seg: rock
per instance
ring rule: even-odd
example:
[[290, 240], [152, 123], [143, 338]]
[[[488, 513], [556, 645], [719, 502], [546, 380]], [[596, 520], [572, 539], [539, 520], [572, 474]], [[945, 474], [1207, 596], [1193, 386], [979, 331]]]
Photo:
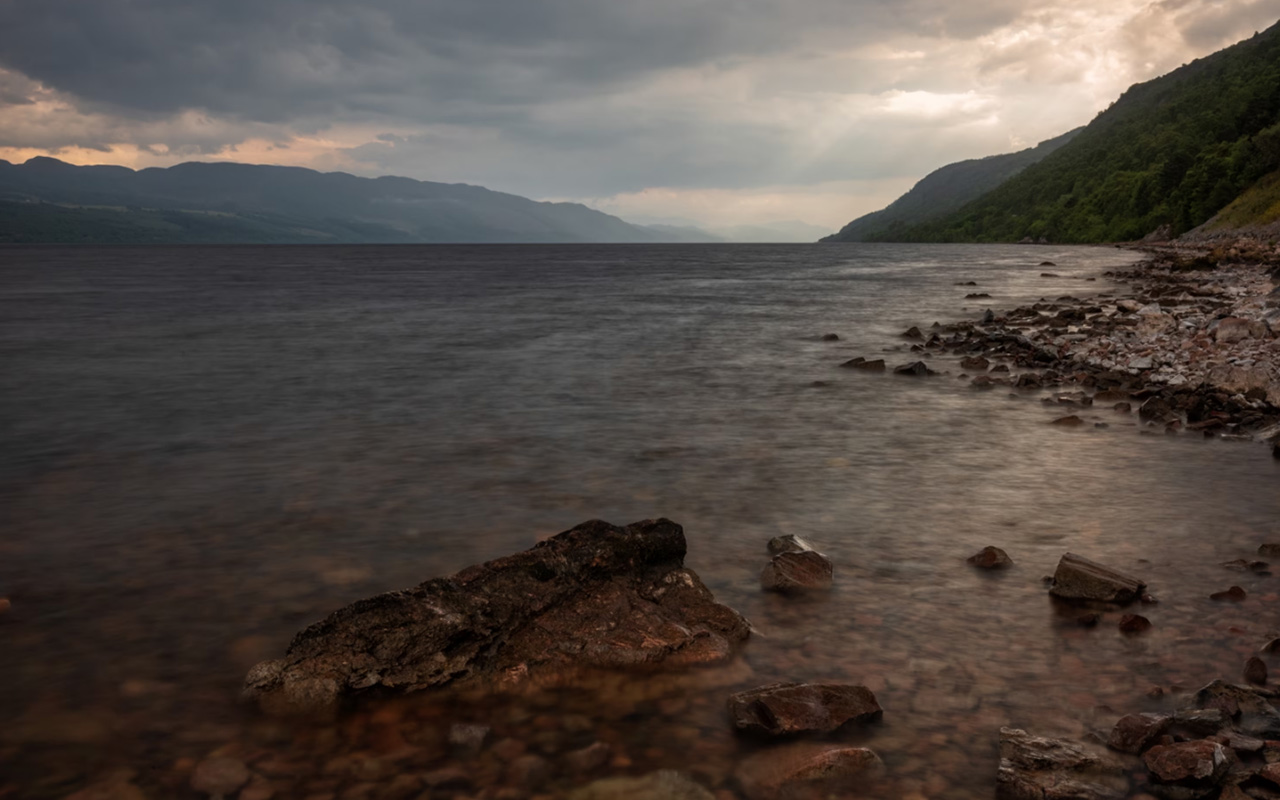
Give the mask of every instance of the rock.
[[743, 761], [734, 774], [749, 800], [772, 800], [780, 798], [827, 796], [823, 789], [839, 789], [842, 796], [848, 796], [851, 789], [856, 788], [857, 779], [878, 773], [884, 766], [880, 759], [872, 750], [856, 747], [832, 748], [828, 745], [800, 743], [790, 746], [765, 750]]
[[141, 789], [125, 778], [117, 777], [97, 782], [67, 796], [62, 800], [147, 800], [146, 796]]
[[11, 607], [11, 602], [8, 598], [0, 597], [0, 616], [10, 611]]
[[445, 766], [423, 774], [422, 779], [424, 784], [432, 789], [449, 790], [464, 789], [472, 784], [471, 774], [465, 769], [459, 766]]
[[985, 357], [979, 356], [967, 357], [960, 360], [960, 367], [964, 369], [979, 370], [986, 371], [991, 363]]
[[615, 777], [598, 780], [568, 793], [568, 800], [717, 800], [710, 791], [678, 772], [667, 770], [663, 770], [638, 777]]
[[1272, 638], [1260, 648], [1260, 652], [1269, 653], [1273, 653], [1280, 652], [1280, 638]]
[[1246, 682], [1261, 686], [1267, 684], [1267, 667], [1265, 662], [1260, 658], [1256, 656], [1252, 656], [1246, 661], [1243, 671], [1243, 677]]
[[1231, 586], [1228, 590], [1217, 592], [1210, 595], [1210, 599], [1221, 601], [1238, 602], [1242, 602], [1247, 598], [1247, 594], [1245, 590], [1238, 586]]
[[1101, 619], [1101, 615], [1095, 612], [1089, 612], [1076, 617], [1075, 621], [1078, 626], [1089, 628], [1097, 626]]
[[823, 554], [813, 551], [784, 552], [773, 557], [761, 573], [761, 584], [763, 589], [777, 591], [786, 591], [829, 588], [833, 580], [833, 565]]
[[564, 757], [567, 768], [572, 772], [579, 774], [585, 774], [596, 770], [602, 767], [607, 763], [612, 751], [609, 744], [597, 741], [586, 747], [567, 753]]
[[922, 333], [918, 327], [912, 326], [901, 335], [905, 338], [916, 339], [923, 339], [924, 337]]
[[843, 363], [839, 366], [875, 372], [884, 372], [886, 368], [885, 361], [882, 359], [869, 360], [859, 357]]
[[1280, 558], [1280, 544], [1274, 543], [1267, 543], [1259, 546], [1257, 552], [1259, 556], [1264, 557]]
[[473, 755], [481, 751], [491, 732], [491, 727], [479, 724], [455, 723], [450, 726], [448, 737], [449, 744], [456, 750], [467, 755]]
[[1121, 299], [1115, 304], [1120, 311], [1128, 313], [1134, 313], [1138, 311], [1142, 308], [1142, 304], [1132, 299]]
[[996, 797], [1000, 800], [1107, 800], [1127, 797], [1128, 780], [1123, 766], [1114, 758], [1083, 743], [1033, 736], [1020, 729], [1000, 728], [1000, 761], [997, 776]]
[[990, 325], [994, 323], [996, 319], [994, 312], [990, 309], [986, 309], [983, 314], [980, 321], [984, 325]]
[[1068, 600], [1087, 600], [1117, 603], [1129, 603], [1139, 598], [1146, 587], [1144, 582], [1134, 577], [1114, 570], [1082, 557], [1067, 552], [1061, 559], [1057, 567], [1050, 592], [1054, 596]]
[[917, 361], [911, 363], [899, 366], [893, 370], [894, 374], [912, 376], [926, 376], [934, 373], [923, 361]]
[[1204, 737], [1216, 735], [1231, 724], [1231, 716], [1221, 708], [1216, 708], [1202, 709], [1182, 709], [1176, 712], [1173, 718], [1173, 730], [1179, 734], [1188, 734], [1192, 737]]
[[1118, 625], [1120, 632], [1128, 634], [1139, 633], [1148, 630], [1152, 627], [1152, 623], [1144, 616], [1132, 614], [1126, 614], [1121, 617]]
[[1052, 421], [1051, 424], [1058, 426], [1069, 427], [1078, 427], [1084, 424], [1084, 421], [1078, 416], [1074, 415], [1070, 415], [1065, 417], [1059, 418]]
[[728, 701], [728, 710], [735, 727], [739, 731], [775, 736], [807, 732], [831, 732], [851, 722], [864, 722], [879, 719], [883, 713], [873, 693], [863, 685], [780, 683], [761, 687], [732, 695]]
[[1243, 341], [1248, 339], [1263, 338], [1268, 330], [1266, 324], [1258, 321], [1238, 318], [1226, 318], [1218, 321], [1212, 331], [1215, 341], [1219, 343], [1233, 343]]
[[1244, 559], [1237, 559], [1229, 562], [1223, 562], [1222, 566], [1226, 568], [1238, 571], [1249, 571], [1257, 573], [1266, 573], [1269, 569], [1270, 563], [1261, 561], [1251, 561]]
[[1163, 397], [1157, 395], [1149, 398], [1141, 405], [1138, 412], [1140, 417], [1145, 420], [1149, 420], [1162, 421], [1176, 415], [1176, 413], [1170, 405]]
[[833, 333], [828, 333], [821, 336], [821, 341], [827, 342], [838, 341], [841, 339], [837, 334]]
[[1057, 265], [1053, 262], [1045, 260], [1038, 265], [1041, 267], [1056, 267]]
[[1143, 760], [1150, 772], [1161, 781], [1168, 782], [1192, 781], [1212, 783], [1224, 777], [1231, 764], [1229, 753], [1221, 744], [1207, 740], [1199, 740], [1152, 746], [1143, 756]]
[[[332, 712], [342, 698], [367, 690], [403, 692], [450, 685], [509, 686], [537, 677], [566, 681], [579, 669], [708, 663], [730, 657], [733, 645], [749, 636], [749, 624], [732, 609], [717, 603], [695, 573], [682, 567], [687, 544], [681, 526], [666, 519], [641, 521], [622, 529], [601, 521], [589, 521], [520, 553], [463, 570], [451, 577], [430, 580], [412, 589], [384, 594], [354, 603], [297, 634], [283, 659], [257, 664], [246, 679], [245, 695], [273, 714]], [[620, 618], [618, 608], [630, 609]]]
[[988, 546], [967, 559], [967, 563], [985, 569], [997, 569], [1010, 567], [1014, 563], [1005, 551], [997, 547]]
[[190, 780], [191, 788], [198, 792], [212, 796], [230, 795], [238, 790], [249, 781], [251, 774], [244, 762], [238, 759], [226, 757], [211, 757], [200, 762], [195, 768]]
[[1219, 710], [1229, 717], [1235, 717], [1234, 728], [1245, 735], [1271, 740], [1280, 738], [1280, 713], [1272, 704], [1273, 695], [1265, 690], [1254, 687], [1229, 684], [1219, 680], [1212, 682], [1201, 689], [1193, 696], [1194, 706], [1206, 710]]
[[509, 784], [535, 790], [539, 788], [551, 779], [554, 771], [552, 766], [548, 760], [536, 754], [525, 754], [517, 757], [511, 761], [507, 769], [506, 778]]
[[786, 552], [801, 552], [815, 550], [805, 539], [793, 534], [786, 534], [781, 536], [771, 538], [767, 545], [768, 552], [772, 555], [776, 555]]
[[1169, 729], [1173, 721], [1172, 716], [1160, 714], [1145, 713], [1126, 715], [1117, 722], [1108, 740], [1108, 746], [1119, 751], [1132, 754], [1140, 754], [1150, 746]]

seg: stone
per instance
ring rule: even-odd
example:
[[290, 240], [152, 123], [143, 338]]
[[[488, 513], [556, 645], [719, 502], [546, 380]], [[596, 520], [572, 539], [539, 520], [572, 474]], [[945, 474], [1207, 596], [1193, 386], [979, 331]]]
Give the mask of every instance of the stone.
[[1259, 556], [1264, 557], [1280, 558], [1280, 543], [1266, 543], [1259, 546], [1257, 552]]
[[1218, 601], [1243, 602], [1247, 597], [1247, 592], [1241, 587], [1232, 585], [1229, 589], [1211, 594], [1209, 598]]
[[117, 777], [99, 781], [71, 794], [66, 796], [63, 800], [147, 800], [146, 796], [140, 788], [125, 778]]
[[236, 758], [224, 757], [209, 757], [197, 764], [190, 779], [191, 788], [197, 792], [216, 797], [231, 794], [237, 791], [250, 780], [251, 774], [244, 762]]
[[609, 744], [597, 741], [586, 747], [569, 752], [564, 756], [565, 764], [570, 771], [579, 774], [586, 774], [601, 768], [607, 763], [612, 751]]
[[885, 363], [883, 359], [868, 360], [862, 357], [860, 357], [844, 362], [839, 366], [847, 368], [854, 368], [867, 371], [884, 372], [886, 368]]
[[1226, 318], [1218, 321], [1212, 329], [1214, 340], [1219, 343], [1229, 344], [1250, 339], [1263, 338], [1268, 330], [1266, 324], [1258, 321], [1239, 318]]
[[923, 339], [924, 337], [922, 333], [918, 327], [913, 326], [902, 334], [903, 338], [918, 339]]
[[1147, 420], [1162, 421], [1172, 417], [1176, 416], [1176, 413], [1168, 402], [1162, 396], [1157, 395], [1149, 398], [1143, 402], [1138, 411], [1140, 418]]
[[1140, 754], [1150, 746], [1169, 729], [1174, 720], [1170, 715], [1147, 713], [1126, 715], [1117, 722], [1108, 740], [1108, 746], [1119, 751], [1132, 754]]
[[1246, 662], [1243, 669], [1243, 677], [1246, 682], [1261, 686], [1267, 684], [1267, 665], [1262, 659], [1256, 656], [1252, 656]]
[[744, 760], [735, 772], [735, 776], [749, 800], [773, 800], [783, 798], [825, 796], [823, 789], [839, 789], [842, 796], [847, 796], [859, 779], [878, 774], [883, 768], [883, 762], [871, 749], [856, 747], [839, 747], [810, 743], [798, 743], [791, 746], [770, 748]]
[[1188, 734], [1193, 737], [1203, 737], [1216, 735], [1231, 724], [1231, 716], [1220, 707], [1200, 709], [1194, 708], [1178, 710], [1173, 717], [1173, 730], [1180, 734]]
[[784, 552], [774, 556], [761, 573], [761, 586], [766, 590], [786, 592], [792, 591], [830, 588], [833, 580], [833, 564], [823, 554], [813, 551]]
[[1084, 422], [1079, 416], [1073, 415], [1063, 417], [1053, 420], [1051, 424], [1064, 427], [1078, 427], [1084, 424]]
[[911, 363], [899, 366], [893, 370], [894, 374], [918, 377], [934, 374], [925, 363], [921, 361], [917, 361]]
[[1062, 599], [1077, 601], [1098, 601], [1123, 604], [1137, 600], [1142, 594], [1147, 585], [1138, 578], [1116, 571], [1085, 558], [1068, 553], [1061, 558], [1054, 576], [1050, 594]]
[[[546, 540], [531, 549], [404, 590], [357, 601], [298, 633], [283, 659], [257, 664], [247, 676], [244, 695], [270, 713], [333, 713], [343, 699], [366, 691], [403, 692], [450, 686], [511, 687], [537, 678], [543, 683], [568, 682], [583, 669], [690, 665], [724, 661], [749, 634], [749, 624], [737, 612], [718, 603], [694, 572], [682, 567], [687, 545], [682, 527], [668, 519], [640, 521], [624, 528], [593, 520]], [[630, 609], [620, 618], [618, 608]]]
[[821, 335], [821, 341], [828, 342], [839, 341], [840, 337], [834, 333], [829, 333]]
[[768, 552], [772, 555], [777, 555], [786, 552], [800, 552], [811, 551], [815, 549], [812, 545], [802, 538], [793, 534], [785, 534], [785, 535], [774, 537], [770, 539], [767, 545]]
[[1033, 736], [1022, 729], [1000, 728], [1000, 760], [997, 775], [996, 797], [1000, 800], [1116, 800], [1128, 796], [1128, 781], [1123, 765], [1113, 757], [1081, 742]]
[[970, 357], [962, 358], [960, 362], [960, 367], [964, 369], [977, 370], [986, 371], [991, 363], [985, 358], [981, 356]]
[[1216, 679], [1199, 690], [1193, 697], [1193, 703], [1196, 708], [1207, 710], [1217, 709], [1228, 717], [1234, 718], [1233, 726], [1237, 732], [1250, 736], [1271, 740], [1280, 739], [1280, 713], [1272, 703], [1275, 695], [1267, 690], [1256, 687], [1231, 684]]
[[450, 726], [448, 737], [449, 744], [456, 750], [468, 755], [473, 755], [480, 752], [491, 733], [491, 729], [488, 725], [463, 723], [455, 723]]
[[831, 732], [851, 722], [866, 722], [879, 719], [883, 713], [873, 693], [864, 686], [837, 684], [778, 683], [761, 687], [731, 695], [728, 701], [728, 711], [736, 729], [745, 732], [775, 736], [809, 732]]
[[616, 777], [601, 779], [569, 792], [567, 800], [717, 800], [712, 793], [683, 774], [668, 770], [662, 770], [639, 777]]
[[422, 778], [425, 785], [433, 789], [462, 789], [471, 785], [472, 779], [468, 770], [458, 766], [446, 766], [423, 774]]
[[1219, 743], [1207, 740], [1155, 745], [1144, 753], [1143, 760], [1149, 771], [1158, 779], [1165, 782], [1194, 781], [1212, 783], [1225, 776], [1231, 762], [1229, 751]]
[[1010, 567], [1014, 563], [1007, 553], [1000, 548], [993, 546], [987, 546], [967, 559], [968, 564], [985, 569], [998, 569]]
[[1118, 624], [1119, 629], [1122, 633], [1131, 634], [1144, 632], [1152, 627], [1150, 620], [1143, 616], [1132, 614], [1125, 614], [1121, 618]]
[[517, 757], [510, 762], [506, 772], [506, 779], [509, 784], [535, 790], [539, 789], [553, 777], [553, 768], [548, 760], [536, 754], [525, 754]]

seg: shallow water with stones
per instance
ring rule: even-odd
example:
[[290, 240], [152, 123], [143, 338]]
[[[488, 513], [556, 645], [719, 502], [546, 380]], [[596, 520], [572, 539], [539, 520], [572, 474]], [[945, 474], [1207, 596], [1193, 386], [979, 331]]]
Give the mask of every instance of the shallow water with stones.
[[[932, 358], [941, 375], [922, 380], [838, 369], [854, 355], [913, 361], [900, 331], [1048, 297], [1118, 292], [1103, 274], [1135, 260], [1118, 249], [997, 246], [592, 246], [534, 247], [0, 248], [0, 593], [14, 604], [0, 620], [0, 797], [61, 798], [104, 776], [125, 775], [149, 797], [198, 797], [188, 786], [192, 763], [216, 751], [242, 757], [276, 797], [409, 797], [561, 795], [595, 777], [677, 768], [728, 797], [739, 791], [734, 771], [774, 748], [733, 736], [722, 705], [729, 691], [780, 680], [853, 680], [875, 690], [884, 720], [823, 739], [871, 746], [887, 762], [884, 777], [850, 796], [991, 798], [1000, 725], [1076, 736], [1126, 712], [1176, 706], [1177, 692], [1238, 671], [1279, 622], [1276, 576], [1235, 573], [1219, 566], [1280, 538], [1280, 463], [1255, 444], [1144, 432], [1137, 418], [1094, 407], [1081, 416], [1109, 427], [1062, 430], [1036, 392], [971, 391], [954, 362]], [[234, 704], [246, 668], [282, 652], [295, 631], [343, 604], [506, 554], [591, 517], [621, 524], [657, 515], [685, 525], [691, 568], [758, 629], [737, 663], [665, 676], [612, 676], [520, 698], [429, 697], [370, 704], [331, 724], [290, 725], [263, 719]], [[1155, 627], [1137, 638], [1120, 635], [1113, 612], [1090, 630], [1048, 599], [1042, 579], [1068, 550], [1145, 577], [1160, 604], [1143, 608]], [[836, 562], [834, 590], [800, 599], [759, 592], [765, 540], [785, 532], [808, 537]], [[997, 575], [971, 570], [963, 559], [989, 543], [1007, 549], [1017, 565]], [[480, 752], [459, 751], [446, 737], [457, 722], [489, 724], [493, 734]], [[570, 752], [599, 741], [611, 745], [606, 763], [578, 772]], [[515, 775], [509, 762], [522, 751], [546, 757], [547, 775]], [[1236, 583], [1249, 592], [1243, 604], [1216, 603], [1207, 596]]]

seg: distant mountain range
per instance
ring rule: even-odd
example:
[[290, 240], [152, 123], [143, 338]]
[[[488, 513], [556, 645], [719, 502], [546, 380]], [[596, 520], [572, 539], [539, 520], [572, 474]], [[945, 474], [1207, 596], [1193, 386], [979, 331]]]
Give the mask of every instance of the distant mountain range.
[[635, 225], [576, 203], [540, 202], [471, 185], [434, 183], [396, 177], [370, 179], [298, 168], [227, 163], [193, 163], [137, 171], [117, 166], [76, 166], [42, 156], [19, 165], [0, 160], [0, 242], [81, 243], [523, 243], [717, 241], [721, 239], [698, 229], [685, 231], [677, 238], [669, 231]]
[[864, 215], [847, 224], [838, 232], [820, 240], [829, 242], [892, 241], [895, 236], [914, 225], [932, 220], [963, 207], [967, 203], [980, 197], [1072, 140], [1084, 128], [1078, 128], [1037, 146], [1014, 153], [962, 161], [939, 168], [915, 184], [912, 189], [884, 209]]
[[[1214, 232], [1274, 230], [1280, 212], [1280, 30], [1280, 23], [1253, 37], [1151, 81], [1133, 86], [1085, 128], [1022, 153], [951, 165], [938, 170], [885, 210], [855, 220], [828, 241], [992, 242], [1025, 240], [1076, 243], [1138, 240], [1158, 230], [1177, 235], [1201, 226]], [[994, 186], [978, 186], [998, 172], [996, 168], [1020, 156], [1032, 159]]]

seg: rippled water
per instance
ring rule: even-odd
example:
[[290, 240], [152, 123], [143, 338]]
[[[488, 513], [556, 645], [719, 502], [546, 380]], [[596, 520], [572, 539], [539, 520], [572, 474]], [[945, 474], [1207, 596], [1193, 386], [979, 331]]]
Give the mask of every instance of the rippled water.
[[[613, 743], [612, 772], [683, 768], [709, 786], [732, 789], [735, 766], [760, 748], [731, 736], [721, 706], [728, 690], [777, 680], [850, 679], [872, 687], [886, 711], [882, 724], [837, 736], [875, 748], [889, 769], [871, 796], [991, 797], [997, 728], [1005, 724], [1076, 735], [1106, 713], [1160, 707], [1146, 692], [1236, 676], [1244, 659], [1279, 622], [1275, 577], [1238, 574], [1217, 566], [1280, 538], [1280, 465], [1260, 446], [1186, 436], [1142, 435], [1135, 417], [1089, 408], [1082, 416], [1110, 427], [1060, 430], [1036, 393], [974, 392], [940, 356], [933, 367], [953, 374], [923, 380], [837, 369], [853, 355], [912, 361], [900, 331], [1038, 299], [1116, 291], [1101, 273], [1133, 262], [1131, 253], [1101, 248], [849, 245], [0, 249], [0, 591], [14, 606], [0, 621], [0, 797], [7, 775], [18, 796], [60, 797], [114, 766], [131, 765], [144, 788], [182, 784], [180, 759], [266, 734], [232, 702], [248, 665], [282, 652], [293, 632], [342, 604], [505, 554], [592, 517], [620, 524], [663, 515], [685, 525], [689, 565], [758, 628], [741, 666], [674, 679], [643, 679], [540, 699], [541, 711], [500, 703], [415, 713], [473, 718], [516, 735], [533, 712], [569, 720], [567, 739]], [[1144, 608], [1155, 629], [1139, 638], [1121, 636], [1111, 615], [1086, 630], [1048, 600], [1041, 579], [1068, 549], [1144, 576], [1161, 603]], [[836, 588], [823, 596], [783, 599], [757, 590], [766, 539], [781, 532], [805, 535], [836, 562]], [[1006, 575], [977, 574], [962, 560], [987, 543], [1005, 547], [1017, 563]], [[1213, 603], [1207, 596], [1234, 583], [1250, 591], [1243, 605]], [[304, 748], [320, 734], [307, 729], [276, 735], [275, 746]]]

